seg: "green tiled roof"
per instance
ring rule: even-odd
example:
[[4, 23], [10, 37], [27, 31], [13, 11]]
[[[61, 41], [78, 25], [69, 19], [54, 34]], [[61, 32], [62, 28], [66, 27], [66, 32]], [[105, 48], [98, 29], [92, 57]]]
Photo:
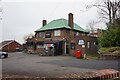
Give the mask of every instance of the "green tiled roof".
[[[49, 23], [43, 27], [39, 29], [38, 28], [35, 32], [41, 31], [50, 30], [56, 29], [63, 28], [71, 29], [72, 28], [68, 26], [68, 20], [62, 18], [60, 19], [54, 20]], [[74, 24], [74, 30], [82, 31], [83, 32], [88, 32], [85, 30], [75, 23]]]

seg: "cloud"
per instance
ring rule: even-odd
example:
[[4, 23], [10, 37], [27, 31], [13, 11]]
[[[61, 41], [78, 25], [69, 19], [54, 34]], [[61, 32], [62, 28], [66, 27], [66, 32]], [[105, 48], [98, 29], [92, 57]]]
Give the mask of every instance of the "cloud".
[[[9, 39], [14, 39], [14, 38], [18, 40], [18, 41], [22, 43], [23, 41], [23, 37], [28, 34], [33, 33], [34, 33], [34, 31], [41, 27], [42, 23], [42, 21], [44, 18], [44, 16], [46, 20], [47, 19], [48, 24], [51, 20], [62, 18], [68, 19], [68, 14], [69, 12], [73, 12], [74, 16], [74, 21], [79, 25], [82, 27], [85, 27], [88, 22], [92, 19], [95, 19], [96, 14], [96, 10], [94, 9], [91, 10], [86, 12], [82, 12], [79, 10], [84, 9], [84, 5], [88, 3], [84, 2], [86, 1], [78, 0], [78, 2], [74, 1], [75, 2], [70, 2], [71, 0], [67, 2], [65, 2], [61, 0], [52, 0], [56, 2], [48, 2], [48, 0], [44, 0], [44, 2], [35, 2], [36, 0], [33, 2], [27, 2], [28, 0], [8, 0], [4, 0], [2, 4], [3, 4], [3, 30], [3, 38], [4, 40]], [[24, 1], [22, 2], [16, 2], [18, 1]], [[33, 0], [29, 0], [30, 1], [34, 1]], [[89, 0], [85, 0], [87, 1]]]

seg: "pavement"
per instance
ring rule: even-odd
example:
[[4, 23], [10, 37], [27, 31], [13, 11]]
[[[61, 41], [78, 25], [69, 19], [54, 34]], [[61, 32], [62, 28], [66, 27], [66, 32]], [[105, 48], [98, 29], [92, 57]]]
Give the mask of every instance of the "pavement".
[[13, 77], [17, 77], [19, 76], [23, 77], [21, 76], [28, 77], [26, 76], [35, 77], [59, 77], [67, 74], [76, 73], [88, 72], [104, 69], [113, 69], [118, 70], [119, 66], [118, 68], [118, 61], [116, 60], [88, 60], [76, 59], [75, 57], [65, 56], [41, 56], [30, 54], [28, 54], [20, 52], [15, 52], [17, 53], [9, 53], [9, 57], [5, 59], [2, 60], [2, 71], [3, 77], [7, 77], [4, 75], [17, 75]]

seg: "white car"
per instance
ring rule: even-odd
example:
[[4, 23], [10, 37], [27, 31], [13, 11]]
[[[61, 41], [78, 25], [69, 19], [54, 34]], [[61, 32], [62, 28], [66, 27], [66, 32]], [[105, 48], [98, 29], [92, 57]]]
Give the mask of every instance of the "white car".
[[8, 57], [8, 53], [6, 52], [1, 52], [0, 50], [0, 57], [1, 59], [6, 58]]

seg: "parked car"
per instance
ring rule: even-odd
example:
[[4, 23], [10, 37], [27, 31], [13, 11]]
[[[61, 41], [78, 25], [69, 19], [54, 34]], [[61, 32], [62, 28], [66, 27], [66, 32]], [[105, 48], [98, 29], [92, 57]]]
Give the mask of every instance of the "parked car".
[[8, 53], [6, 52], [1, 52], [0, 50], [0, 57], [1, 59], [6, 58], [8, 57]]

